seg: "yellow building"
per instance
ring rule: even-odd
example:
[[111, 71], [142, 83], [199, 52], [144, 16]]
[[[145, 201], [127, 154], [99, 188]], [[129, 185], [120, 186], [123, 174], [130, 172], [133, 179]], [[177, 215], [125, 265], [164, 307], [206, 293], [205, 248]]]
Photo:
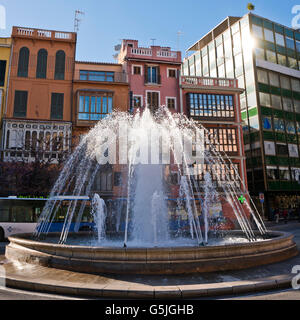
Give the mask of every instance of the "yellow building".
[[6, 102], [6, 95], [8, 83], [9, 69], [10, 65], [11, 51], [11, 38], [0, 38], [0, 140], [1, 142], [2, 134], [2, 118], [5, 112]]

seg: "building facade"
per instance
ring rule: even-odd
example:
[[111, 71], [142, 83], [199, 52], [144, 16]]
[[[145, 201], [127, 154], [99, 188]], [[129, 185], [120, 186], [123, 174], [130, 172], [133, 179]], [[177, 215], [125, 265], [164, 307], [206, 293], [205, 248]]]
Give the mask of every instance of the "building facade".
[[[88, 62], [76, 62], [73, 83], [73, 107], [72, 111], [73, 135], [73, 147], [79, 144], [83, 135], [92, 129], [98, 121], [107, 117], [114, 111], [129, 112], [129, 86], [127, 73], [123, 68], [121, 64]], [[112, 166], [106, 166], [99, 171], [95, 179], [92, 191], [97, 193], [105, 199], [110, 198], [119, 193], [121, 169], [117, 164]]]
[[179, 79], [181, 64], [181, 52], [177, 51], [173, 51], [168, 47], [152, 46], [148, 48], [139, 47], [138, 40], [123, 40], [120, 53], [118, 57], [119, 64], [122, 64], [128, 75], [130, 86], [130, 104], [131, 110], [148, 107], [154, 112], [161, 106], [166, 106], [175, 112], [180, 112], [179, 85]]
[[5, 111], [6, 105], [6, 98], [7, 94], [8, 82], [9, 77], [8, 77], [11, 58], [11, 38], [0, 38], [0, 140], [1, 142], [2, 130], [2, 118]]
[[[210, 173], [214, 185], [217, 190], [222, 193], [224, 184], [230, 183], [228, 176], [232, 182], [237, 184], [243, 194], [247, 197], [248, 192], [246, 166], [246, 160], [244, 152], [243, 133], [240, 111], [240, 96], [245, 90], [238, 87], [238, 80], [234, 79], [220, 79], [204, 77], [190, 76], [181, 76], [180, 81], [180, 89], [182, 100], [182, 109], [184, 114], [189, 118], [202, 125], [205, 129], [204, 135], [205, 139], [205, 149], [210, 151], [213, 147], [218, 153], [224, 157], [224, 152], [229, 157], [225, 159], [226, 165], [219, 163], [216, 166], [205, 159], [203, 164], [195, 164], [192, 171], [201, 191], [201, 186], [205, 179], [206, 172]], [[215, 204], [226, 218], [235, 220], [232, 208], [229, 206], [227, 201], [223, 201], [221, 196], [220, 203]], [[201, 194], [195, 194], [196, 198], [202, 198]]]
[[265, 193], [266, 203], [267, 208], [279, 207], [286, 208], [290, 205], [295, 206], [299, 203], [300, 177], [300, 159], [299, 155], [300, 139], [300, 70], [300, 33], [270, 20], [249, 13], [243, 17], [228, 17], [188, 49], [194, 53], [184, 61], [183, 68], [184, 75], [197, 76], [206, 76], [224, 78], [236, 78], [239, 82], [239, 86], [245, 88], [245, 92], [241, 95], [241, 115], [243, 124], [245, 151], [247, 158], [247, 172], [249, 189], [257, 199], [260, 192]]
[[65, 152], [69, 152], [72, 126], [71, 104], [72, 100], [72, 85], [76, 46], [76, 34], [74, 33], [18, 27], [13, 27], [12, 34], [12, 53], [6, 109], [3, 115], [3, 134], [1, 144], [4, 161], [15, 160], [33, 161], [38, 154], [45, 160], [50, 160], [57, 163]]

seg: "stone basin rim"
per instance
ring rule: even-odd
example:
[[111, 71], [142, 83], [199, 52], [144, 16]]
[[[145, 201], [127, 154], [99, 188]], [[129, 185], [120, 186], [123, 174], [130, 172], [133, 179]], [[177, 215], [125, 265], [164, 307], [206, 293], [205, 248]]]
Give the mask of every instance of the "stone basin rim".
[[[33, 235], [30, 233], [19, 234], [8, 237], [9, 242], [22, 245], [31, 245], [35, 247], [46, 248], [44, 247], [54, 248], [71, 249], [76, 251], [78, 250], [82, 251], [83, 250], [116, 251], [123, 251], [127, 252], [140, 250], [138, 251], [177, 251], [184, 250], [186, 251], [198, 249], [207, 251], [210, 250], [214, 250], [224, 248], [233, 248], [255, 246], [260, 246], [262, 243], [267, 245], [270, 243], [280, 242], [285, 239], [288, 240], [294, 237], [291, 233], [280, 231], [267, 231], [266, 235], [270, 237], [269, 239], [254, 241], [256, 242], [238, 243], [234, 243], [222, 245], [210, 246], [185, 246], [155, 247], [129, 247], [125, 248], [121, 247], [97, 246], [87, 246], [75, 245], [59, 244], [44, 242], [39, 241], [30, 239]], [[226, 233], [236, 235], [244, 235], [243, 231], [238, 230], [234, 230]], [[85, 235], [91, 235], [87, 232], [81, 232], [76, 234], [79, 238]], [[47, 236], [50, 237], [55, 237], [61, 234], [59, 233], [52, 233]], [[258, 236], [261, 234], [258, 232], [253, 233]], [[70, 233], [70, 237], [71, 236], [76, 233]]]

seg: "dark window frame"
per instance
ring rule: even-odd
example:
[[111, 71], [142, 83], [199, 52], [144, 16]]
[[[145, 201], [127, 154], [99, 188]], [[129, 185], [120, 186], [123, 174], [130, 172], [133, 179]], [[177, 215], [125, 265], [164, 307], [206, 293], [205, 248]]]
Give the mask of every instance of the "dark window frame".
[[29, 63], [30, 51], [27, 47], [22, 47], [19, 52], [18, 69], [18, 71], [17, 76], [27, 78], [28, 76]]
[[28, 91], [15, 90], [14, 105], [14, 117], [19, 118], [25, 118], [27, 113], [28, 94]]
[[56, 52], [55, 69], [55, 74], [54, 79], [57, 80], [64, 80], [65, 78], [66, 60], [66, 55], [64, 51], [62, 50], [60, 50]]
[[36, 78], [41, 79], [46, 79], [47, 77], [47, 69], [48, 53], [46, 49], [40, 49], [38, 53], [37, 60], [36, 74]]
[[52, 93], [51, 98], [51, 112], [50, 116], [51, 120], [63, 120], [64, 104], [64, 93]]

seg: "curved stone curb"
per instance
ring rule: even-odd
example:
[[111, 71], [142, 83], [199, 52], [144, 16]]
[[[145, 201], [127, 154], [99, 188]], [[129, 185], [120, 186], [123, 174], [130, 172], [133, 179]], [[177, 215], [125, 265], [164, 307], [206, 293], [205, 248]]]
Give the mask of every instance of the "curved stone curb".
[[118, 284], [89, 285], [83, 282], [73, 285], [65, 281], [58, 281], [54, 284], [49, 282], [46, 278], [41, 278], [35, 281], [30, 281], [7, 275], [5, 279], [0, 279], [5, 281], [7, 287], [18, 289], [47, 293], [94, 298], [109, 298], [138, 299], [181, 299], [204, 298], [252, 293], [287, 288], [291, 288], [292, 275], [284, 275], [250, 281], [240, 281], [217, 283], [188, 285], [166, 286], [156, 286], [138, 285], [131, 283], [122, 286]]

